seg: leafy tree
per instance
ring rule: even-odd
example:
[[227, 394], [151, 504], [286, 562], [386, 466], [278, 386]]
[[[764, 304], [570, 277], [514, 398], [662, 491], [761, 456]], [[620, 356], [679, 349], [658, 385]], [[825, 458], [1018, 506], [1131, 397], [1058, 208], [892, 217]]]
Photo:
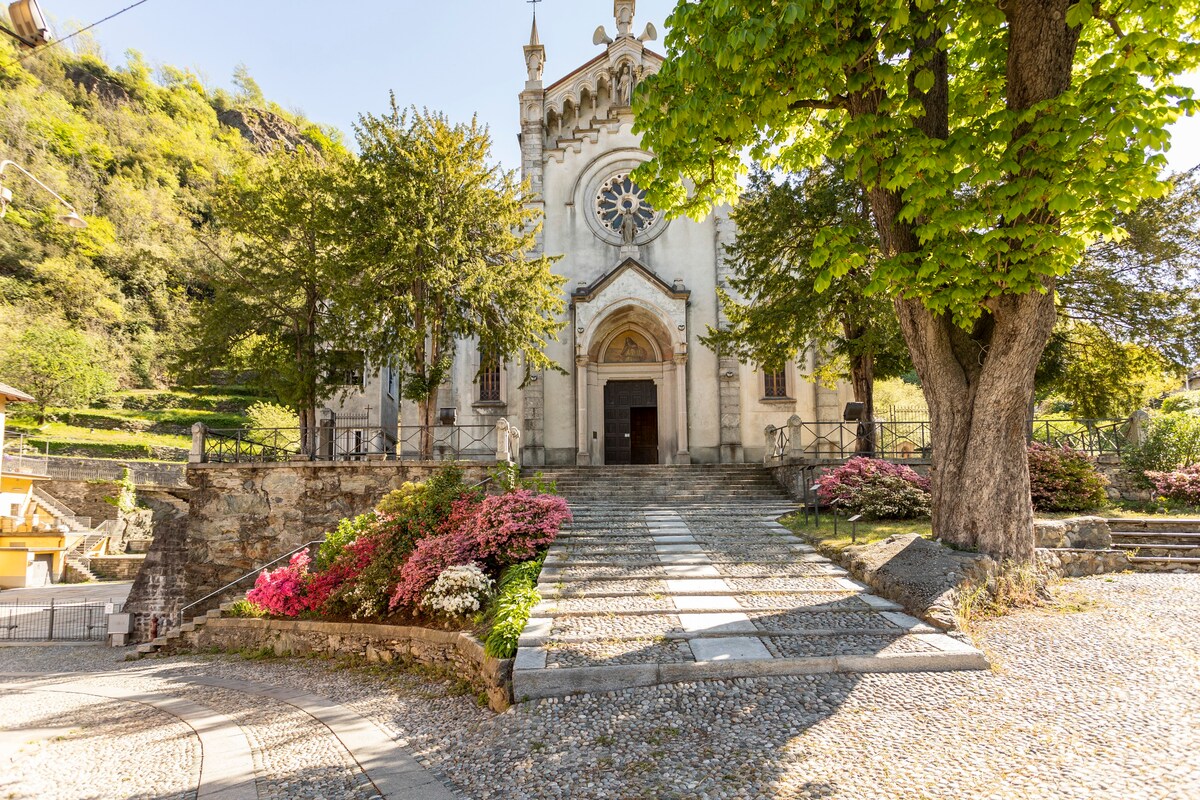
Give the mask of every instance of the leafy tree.
[[[874, 420], [874, 382], [877, 377], [893, 377], [910, 368], [891, 303], [884, 297], [865, 292], [878, 256], [877, 238], [870, 223], [861, 188], [845, 179], [839, 166], [828, 162], [817, 168], [779, 180], [766, 170], [752, 169], [749, 185], [731, 215], [739, 230], [736, 242], [727, 249], [727, 260], [736, 273], [730, 282], [735, 294], [718, 290], [728, 324], [702, 338], [706, 344], [775, 369], [799, 351], [811, 349], [823, 359], [832, 354], [837, 378], [848, 372], [856, 401], [864, 403], [864, 420]], [[823, 269], [814, 269], [811, 258], [817, 237], [830, 226], [847, 233], [845, 258], [853, 264], [844, 274], [829, 280]], [[869, 452], [874, 449], [870, 426], [865, 428], [859, 451]]]
[[103, 348], [94, 338], [54, 321], [44, 320], [30, 325], [0, 353], [0, 380], [24, 391], [35, 399], [37, 424], [44, 424], [49, 407], [88, 403], [115, 388], [112, 376], [103, 365], [107, 361]]
[[519, 183], [514, 173], [488, 163], [491, 141], [486, 129], [473, 120], [468, 124], [451, 124], [443, 114], [400, 111], [393, 96], [388, 114], [361, 116], [355, 130], [359, 148], [357, 202], [351, 215], [356, 246], [338, 303], [354, 311], [356, 323], [345, 335], [373, 364], [392, 363], [400, 372], [402, 398], [417, 402], [423, 430], [420, 443], [422, 454], [431, 455], [438, 387], [446, 380], [458, 340], [477, 338], [480, 351], [503, 361], [518, 360], [527, 370], [554, 366], [543, 349], [560, 328], [562, 278], [552, 275], [549, 257], [530, 257], [539, 221], [527, 203], [528, 187]]
[[210, 296], [198, 307], [194, 330], [195, 344], [183, 353], [179, 368], [184, 375], [203, 383], [215, 368], [233, 374], [250, 370], [256, 382], [298, 413], [304, 452], [310, 452], [315, 440], [317, 405], [334, 391], [331, 370], [337, 353], [329, 347], [341, 327], [328, 307], [343, 267], [347, 242], [342, 215], [347, 195], [346, 164], [339, 161], [327, 162], [301, 147], [291, 153], [279, 148], [264, 162], [234, 175], [213, 200], [212, 227], [229, 242], [211, 242], [213, 270], [202, 277], [213, 288]]
[[1060, 316], [1066, 320], [1086, 323], [1113, 342], [1137, 345], [1158, 355], [1168, 365], [1179, 372], [1195, 364], [1200, 356], [1200, 232], [1200, 167], [1170, 178], [1170, 191], [1161, 197], [1148, 197], [1133, 210], [1119, 214], [1116, 221], [1127, 234], [1124, 238], [1107, 238], [1088, 248], [1081, 263], [1057, 284]]
[[1125, 417], [1143, 406], [1170, 385], [1164, 378], [1171, 366], [1156, 349], [1133, 342], [1116, 340], [1102, 329], [1090, 323], [1066, 322], [1057, 326], [1039, 364], [1037, 375], [1038, 395], [1051, 394], [1069, 401], [1072, 416], [1083, 418]]
[[[933, 428], [933, 528], [940, 540], [1005, 558], [1029, 560], [1034, 548], [1024, 429], [1038, 359], [1055, 323], [1055, 282], [1081, 259], [1089, 243], [1116, 230], [1115, 215], [1162, 191], [1157, 179], [1170, 121], [1195, 105], [1173, 76], [1200, 64], [1196, 0], [1133, 0], [1116, 8], [1059, 0], [868, 2], [832, 3], [798, 0], [767, 6], [754, 0], [680, 2], [668, 21], [667, 60], [659, 72], [643, 81], [635, 99], [636, 128], [655, 157], [636, 174], [657, 204], [675, 213], [702, 214], [724, 199], [735, 199], [745, 155], [770, 167], [799, 172], [826, 157], [846, 162], [846, 176], [862, 184], [883, 254], [873, 273], [872, 287], [891, 297], [930, 408]], [[831, 279], [849, 271], [845, 230], [832, 228], [817, 236], [811, 262]]]

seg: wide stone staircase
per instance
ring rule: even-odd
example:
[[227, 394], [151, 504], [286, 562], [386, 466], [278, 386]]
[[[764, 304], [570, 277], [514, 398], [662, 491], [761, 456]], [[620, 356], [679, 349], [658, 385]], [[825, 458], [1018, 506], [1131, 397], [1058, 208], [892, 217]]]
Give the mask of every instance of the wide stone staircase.
[[1113, 519], [1109, 521], [1114, 548], [1127, 551], [1132, 565], [1142, 571], [1200, 571], [1200, 519], [1141, 518], [1137, 519]]
[[519, 700], [691, 680], [831, 672], [925, 671], [987, 668], [987, 661], [978, 650], [904, 613], [898, 605], [873, 594], [775, 520], [795, 506], [760, 466], [714, 467], [642, 467], [542, 470], [571, 504], [574, 519], [550, 548], [537, 589], [542, 597], [522, 635], [514, 669], [514, 697]]
[[544, 479], [554, 481], [559, 494], [573, 502], [584, 504], [600, 501], [611, 507], [639, 507], [648, 503], [669, 505], [720, 504], [762, 505], [784, 509], [794, 508], [795, 504], [766, 469], [758, 465], [729, 465], [554, 467], [527, 468], [523, 473], [527, 476], [541, 473]]

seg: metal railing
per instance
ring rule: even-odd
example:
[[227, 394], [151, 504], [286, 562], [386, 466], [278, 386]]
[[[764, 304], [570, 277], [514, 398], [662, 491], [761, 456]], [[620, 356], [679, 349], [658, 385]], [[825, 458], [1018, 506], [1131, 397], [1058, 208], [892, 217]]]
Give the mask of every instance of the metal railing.
[[111, 462], [111, 464], [89, 463], [82, 463], [67, 457], [50, 457], [48, 465], [47, 474], [52, 478], [72, 481], [121, 480], [125, 467], [129, 469], [130, 477], [137, 486], [148, 485], [170, 487], [186, 487], [185, 464], [164, 462], [143, 463], [133, 462]]
[[[496, 425], [459, 425], [417, 426], [399, 426], [399, 440], [397, 444], [397, 457], [407, 460], [425, 460], [427, 456], [434, 460], [489, 460], [495, 458], [497, 450]], [[423, 454], [423, 446], [427, 447], [429, 456]]]
[[121, 611], [121, 603], [88, 602], [70, 603], [57, 603], [52, 599], [47, 603], [32, 601], [13, 601], [0, 603], [0, 641], [100, 641], [105, 639], [107, 631], [107, 614]]
[[[795, 462], [807, 460], [842, 460], [864, 454], [861, 443], [874, 440], [873, 457], [904, 461], [922, 461], [930, 459], [934, 446], [931, 424], [928, 420], [879, 420], [869, 423], [847, 422], [809, 422], [793, 418], [783, 426], [768, 426], [765, 430], [765, 459], [767, 463]], [[1054, 446], [1065, 446], [1094, 457], [1118, 455], [1129, 445], [1128, 421], [1117, 419], [1068, 419], [1064, 420], [1035, 420], [1032, 428], [1033, 440]]]
[[282, 462], [305, 458], [317, 461], [408, 460], [488, 460], [496, 458], [498, 433], [496, 425], [435, 425], [431, 426], [400, 426], [396, 429], [331, 426], [319, 426], [313, 430], [308, 448], [303, 447], [304, 437], [301, 428], [198, 429], [193, 432], [193, 453], [203, 455], [197, 460], [208, 463], [259, 463]]
[[1, 453], [0, 458], [0, 474], [7, 474], [12, 475], [16, 474], [42, 477], [49, 476], [49, 459], [45, 457], [37, 457], [20, 454]]
[[[183, 624], [187, 618], [185, 612], [189, 609], [199, 609], [204, 603], [219, 597], [251, 578], [256, 578], [261, 573], [276, 565], [289, 560], [298, 553], [307, 550], [312, 550], [319, 547], [326, 540], [322, 539], [308, 542], [271, 561], [248, 572], [234, 580], [196, 600], [181, 607], [178, 613], [178, 625]], [[310, 553], [314, 558], [316, 553]]]

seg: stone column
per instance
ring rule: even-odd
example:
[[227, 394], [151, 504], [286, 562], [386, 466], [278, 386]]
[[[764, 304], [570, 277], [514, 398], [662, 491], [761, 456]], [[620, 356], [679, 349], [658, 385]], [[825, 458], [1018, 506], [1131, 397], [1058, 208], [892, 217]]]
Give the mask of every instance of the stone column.
[[[545, 94], [542, 77], [546, 56], [545, 47], [540, 43], [535, 20], [529, 42], [523, 49], [528, 74], [524, 89], [519, 96], [521, 162], [521, 174], [530, 185], [530, 199], [528, 206], [538, 212], [539, 219], [544, 217], [545, 210], [543, 178], [545, 141]], [[544, 422], [545, 371], [540, 370], [532, 373], [522, 390], [522, 426], [525, 442], [520, 460], [529, 465], [543, 465], [545, 461]], [[544, 253], [544, 225], [536, 234], [535, 247], [529, 256], [536, 257]]]
[[189, 463], [204, 463], [206, 460], [205, 452], [206, 432], [206, 426], [202, 423], [197, 422], [192, 427], [192, 441], [191, 450], [189, 454]]
[[[718, 353], [717, 377], [718, 385], [720, 461], [724, 463], [741, 463], [744, 459], [742, 443], [742, 431], [740, 363], [736, 357]], [[733, 223], [728, 218], [728, 210], [719, 210], [713, 214], [716, 283], [718, 287], [728, 288], [728, 280], [733, 274], [726, 262], [726, 248], [735, 235]], [[716, 320], [718, 329], [728, 325], [728, 320], [719, 306]]]
[[575, 359], [575, 374], [577, 451], [576, 460], [577, 465], [590, 465], [589, 437], [590, 429], [588, 414], [588, 365], [589, 361], [587, 355], [577, 355]]
[[688, 427], [687, 384], [686, 375], [687, 353], [676, 353], [673, 358], [675, 371], [675, 380], [677, 443], [676, 464], [690, 464], [690, 451]]

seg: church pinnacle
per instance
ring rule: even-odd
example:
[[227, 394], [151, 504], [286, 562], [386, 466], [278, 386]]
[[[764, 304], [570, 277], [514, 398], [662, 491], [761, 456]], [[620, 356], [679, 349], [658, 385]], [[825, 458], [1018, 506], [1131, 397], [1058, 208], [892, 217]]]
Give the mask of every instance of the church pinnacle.
[[[529, 44], [523, 47], [528, 73], [528, 82], [533, 83], [541, 81], [546, 58], [545, 49], [540, 42], [536, 19], [536, 5], [534, 5], [534, 12]], [[530, 0], [532, 4], [541, 0]]]
[[617, 38], [632, 37], [632, 29], [634, 16], [636, 8], [636, 0], [614, 0], [614, 14], [617, 30]]

